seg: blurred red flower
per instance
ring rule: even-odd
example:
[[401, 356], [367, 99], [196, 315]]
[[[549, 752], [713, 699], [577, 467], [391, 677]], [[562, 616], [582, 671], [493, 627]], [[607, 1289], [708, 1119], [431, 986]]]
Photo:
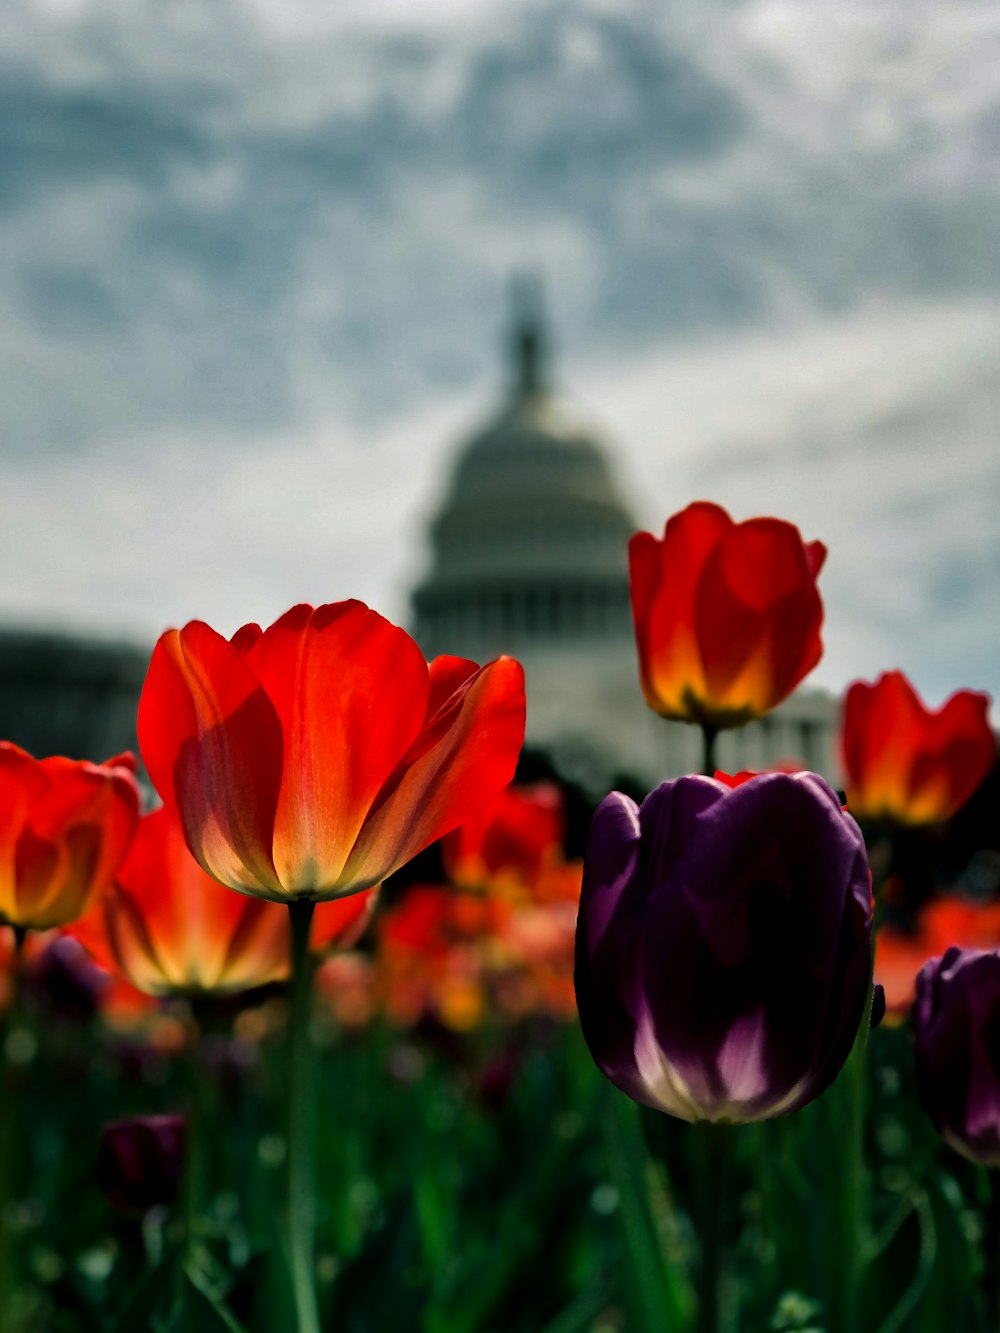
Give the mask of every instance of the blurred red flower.
[[903, 673], [894, 671], [883, 674], [873, 685], [859, 680], [851, 685], [845, 698], [841, 740], [849, 810], [859, 819], [887, 820], [914, 825], [947, 820], [964, 804], [988, 774], [996, 758], [996, 741], [988, 721], [989, 696], [960, 689], [935, 713], [924, 705]]
[[507, 787], [468, 820], [442, 840], [442, 850], [446, 871], [451, 882], [463, 888], [478, 889], [497, 887], [530, 888], [546, 868], [560, 861], [564, 831], [564, 801], [559, 787], [549, 782], [539, 782], [531, 785]]
[[958, 898], [943, 896], [928, 903], [919, 913], [915, 931], [906, 931], [890, 925], [883, 925], [876, 935], [874, 978], [885, 990], [887, 1016], [897, 1020], [905, 1016], [914, 999], [917, 974], [929, 959], [943, 955], [949, 947], [992, 949], [1000, 948], [1000, 903], [974, 904]]
[[401, 1026], [410, 1026], [428, 1014], [455, 1031], [471, 1029], [481, 1022], [487, 1012], [487, 954], [489, 942], [501, 929], [511, 909], [502, 900], [436, 885], [418, 885], [407, 889], [402, 898], [379, 914], [376, 961], [378, 990], [389, 1020]]
[[188, 846], [207, 873], [233, 889], [278, 902], [331, 899], [371, 887], [475, 812], [511, 780], [523, 739], [525, 706], [522, 667], [506, 656], [482, 668], [460, 658], [440, 657], [429, 665], [410, 636], [355, 600], [318, 607], [295, 606], [264, 632], [256, 625], [243, 626], [229, 642], [201, 621], [164, 633], [154, 651], [139, 706], [139, 742], [151, 778], [166, 804], [178, 810]]
[[[283, 979], [288, 973], [290, 949], [288, 913], [275, 904], [227, 891], [201, 868], [189, 852], [177, 819], [165, 806], [142, 818], [126, 859], [116, 878], [91, 909], [70, 931], [91, 953], [97, 962], [146, 994], [233, 993]], [[312, 924], [313, 947], [354, 941], [369, 917], [376, 891], [371, 891], [319, 906]]]
[[648, 705], [662, 716], [717, 727], [737, 726], [768, 712], [793, 690], [821, 658], [822, 603], [815, 584], [827, 552], [821, 542], [804, 543], [795, 525], [767, 516], [736, 524], [722, 507], [697, 501], [668, 520], [661, 540], [643, 531], [632, 536], [629, 549], [632, 605], [642, 687]]
[[79, 917], [113, 876], [126, 852], [138, 818], [139, 794], [134, 775], [135, 761], [131, 755], [121, 755], [99, 765], [58, 756], [38, 760], [10, 742], [0, 742], [0, 920], [17, 928], [40, 930], [63, 925]]

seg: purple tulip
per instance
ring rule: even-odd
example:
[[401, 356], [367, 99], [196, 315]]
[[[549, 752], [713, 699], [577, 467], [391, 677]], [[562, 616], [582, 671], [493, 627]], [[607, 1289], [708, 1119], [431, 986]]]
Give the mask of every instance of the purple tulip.
[[183, 1117], [163, 1115], [125, 1119], [104, 1125], [98, 1153], [97, 1175], [100, 1187], [112, 1203], [123, 1211], [138, 1215], [157, 1205], [168, 1205], [176, 1199], [183, 1171], [186, 1125]]
[[719, 780], [691, 775], [663, 783], [640, 805], [614, 792], [597, 807], [590, 832], [577, 933], [576, 990], [583, 1031], [597, 1065], [612, 1082], [636, 1101], [691, 1121], [746, 1122], [788, 1113], [818, 1096], [834, 1080], [852, 1048], [870, 993], [872, 900], [870, 877], [862, 834], [828, 785], [814, 774], [761, 774], [732, 787]]
[[960, 1153], [986, 1166], [1000, 1167], [1000, 952], [953, 948], [926, 963], [918, 974], [913, 1018], [915, 1062], [918, 1091], [925, 1110], [948, 1143]]

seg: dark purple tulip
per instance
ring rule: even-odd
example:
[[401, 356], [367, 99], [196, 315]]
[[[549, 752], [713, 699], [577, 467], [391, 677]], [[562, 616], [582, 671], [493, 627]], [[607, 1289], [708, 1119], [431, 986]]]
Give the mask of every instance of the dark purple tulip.
[[862, 834], [828, 785], [813, 773], [757, 775], [734, 787], [694, 775], [663, 783], [638, 806], [619, 792], [608, 795], [595, 812], [587, 851], [577, 934], [576, 990], [583, 1031], [595, 1061], [609, 1079], [636, 1101], [691, 1121], [749, 1122], [792, 1111], [818, 1096], [834, 1080], [852, 1048], [870, 993], [872, 888]]
[[101, 996], [111, 978], [95, 965], [78, 941], [68, 936], [59, 936], [48, 945], [34, 963], [29, 976], [29, 984], [34, 995], [41, 1004], [60, 1017], [81, 1022], [90, 1021], [98, 1012]]
[[918, 974], [913, 1015], [915, 1064], [920, 1100], [939, 1132], [954, 1149], [985, 1166], [1000, 1167], [1000, 952], [953, 948], [926, 963]]
[[186, 1125], [183, 1116], [165, 1116], [134, 1117], [106, 1124], [103, 1128], [98, 1154], [97, 1171], [99, 1185], [112, 1204], [126, 1212], [140, 1214], [157, 1205], [168, 1205], [176, 1199], [183, 1171]]

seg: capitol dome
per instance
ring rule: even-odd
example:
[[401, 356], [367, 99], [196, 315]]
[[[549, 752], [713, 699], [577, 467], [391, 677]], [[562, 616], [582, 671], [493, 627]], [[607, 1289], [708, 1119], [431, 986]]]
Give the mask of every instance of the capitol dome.
[[554, 647], [630, 638], [627, 544], [636, 525], [619, 494], [601, 441], [552, 394], [547, 374], [547, 350], [538, 310], [522, 308], [513, 332], [511, 389], [499, 413], [464, 446], [455, 465], [449, 493], [431, 528], [432, 565], [429, 574], [413, 594], [416, 636], [429, 654], [458, 651], [481, 658], [500, 651], [518, 652], [533, 645]]
[[[414, 632], [428, 657], [455, 653], [482, 663], [508, 652], [524, 663], [527, 685], [527, 742], [547, 754], [557, 771], [598, 797], [625, 774], [638, 789], [701, 767], [701, 736], [698, 728], [660, 719], [647, 708], [640, 688], [629, 600], [627, 542], [637, 526], [618, 490], [605, 445], [550, 389], [544, 334], [535, 301], [529, 308], [522, 302], [511, 340], [512, 381], [500, 411], [459, 450], [445, 499], [430, 528], [431, 570], [413, 592]], [[835, 772], [836, 700], [821, 691], [799, 691], [770, 716], [719, 737], [719, 765], [728, 773], [791, 762], [830, 775]]]

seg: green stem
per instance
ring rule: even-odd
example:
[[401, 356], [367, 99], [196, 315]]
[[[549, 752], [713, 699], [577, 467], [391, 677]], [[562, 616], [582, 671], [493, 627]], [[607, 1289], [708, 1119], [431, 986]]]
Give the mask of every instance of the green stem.
[[730, 1129], [709, 1122], [698, 1126], [702, 1149], [700, 1229], [701, 1257], [699, 1270], [698, 1333], [717, 1333], [720, 1328], [720, 1295], [723, 1284], [726, 1256], [725, 1252], [729, 1181]]
[[718, 728], [706, 723], [701, 726], [703, 741], [703, 755], [702, 770], [703, 774], [709, 777], [714, 777], [717, 767], [717, 746]]
[[20, 1102], [17, 1071], [10, 1057], [11, 1037], [19, 1023], [25, 930], [20, 927], [11, 927], [14, 936], [13, 955], [9, 976], [10, 988], [7, 1010], [0, 1025], [0, 1311], [11, 1309], [16, 1285], [16, 1255], [10, 1215], [15, 1201], [15, 1166], [14, 1143], [21, 1141], [21, 1129], [16, 1111]]
[[864, 1136], [867, 1066], [867, 1046], [871, 1016], [872, 993], [870, 980], [869, 995], [855, 1043], [840, 1078], [831, 1090], [835, 1094], [828, 1104], [835, 1115], [837, 1105], [836, 1090], [841, 1087], [843, 1119], [834, 1127], [844, 1146], [841, 1186], [838, 1192], [838, 1232], [836, 1244], [840, 1256], [839, 1273], [834, 1275], [831, 1306], [832, 1333], [855, 1333], [859, 1326], [868, 1212], [866, 1195], [867, 1183], [864, 1161]]
[[181, 1306], [186, 1318], [195, 1319], [192, 1303], [193, 1285], [187, 1274], [196, 1267], [196, 1240], [202, 1215], [205, 1209], [208, 1162], [207, 1148], [208, 1136], [205, 1098], [204, 1073], [199, 1058], [202, 1024], [198, 1003], [191, 1000], [191, 1023], [182, 1057], [185, 1089], [185, 1155], [182, 1199], [184, 1227], [180, 1285]]
[[984, 1295], [989, 1333], [997, 1333], [1000, 1328], [1000, 1174], [994, 1169], [986, 1169], [988, 1196], [983, 1240], [984, 1252]]
[[313, 1132], [311, 1062], [309, 1038], [312, 972], [309, 942], [314, 903], [306, 901], [293, 901], [289, 903], [291, 939], [291, 1010], [290, 1015], [287, 1138], [287, 1171], [288, 1247], [293, 1296], [298, 1333], [321, 1333], [314, 1278], [312, 1221], [313, 1207]]

